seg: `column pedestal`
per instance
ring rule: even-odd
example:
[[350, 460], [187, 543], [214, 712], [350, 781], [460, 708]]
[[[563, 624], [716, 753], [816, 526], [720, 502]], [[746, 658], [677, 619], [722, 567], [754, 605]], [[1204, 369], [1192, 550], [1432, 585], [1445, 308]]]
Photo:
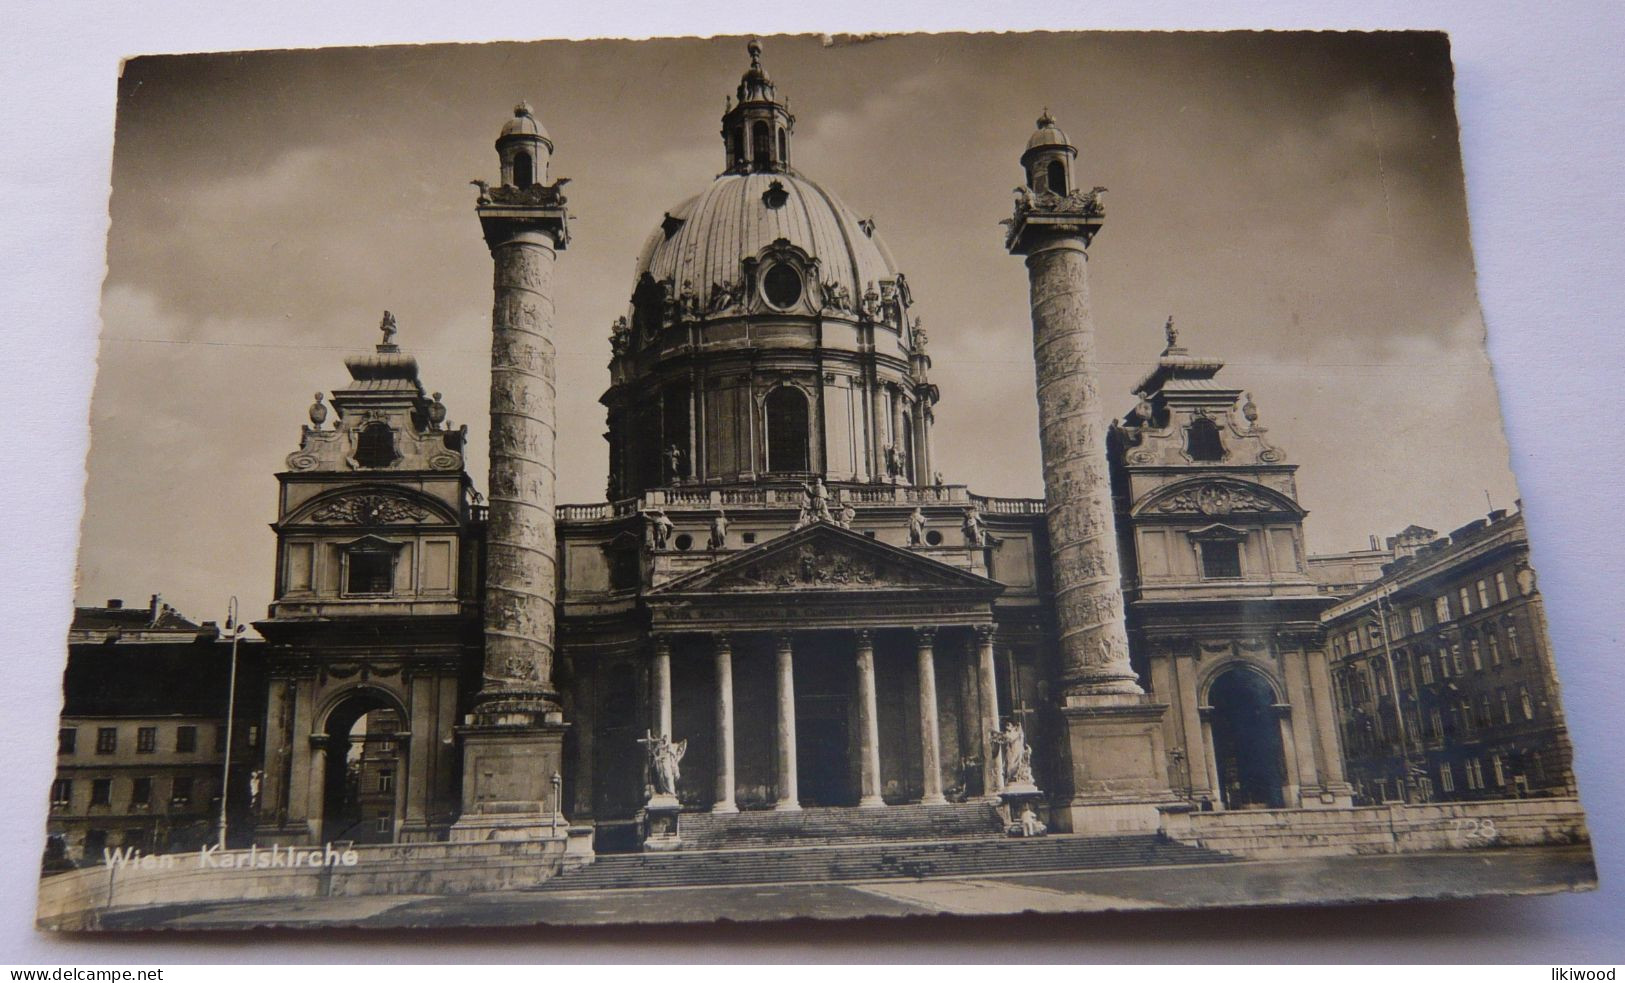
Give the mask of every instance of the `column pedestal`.
[[1179, 802], [1167, 785], [1162, 721], [1167, 705], [1146, 703], [1143, 697], [1125, 696], [1121, 704], [1062, 707], [1071, 788], [1051, 808], [1056, 827], [1061, 831], [1084, 833], [1136, 833], [1156, 831], [1160, 826], [1161, 808]]

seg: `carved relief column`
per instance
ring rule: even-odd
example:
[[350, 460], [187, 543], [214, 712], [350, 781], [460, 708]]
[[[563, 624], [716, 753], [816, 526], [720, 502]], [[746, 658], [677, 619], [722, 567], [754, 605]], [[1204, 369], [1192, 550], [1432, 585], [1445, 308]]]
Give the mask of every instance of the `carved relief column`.
[[923, 790], [921, 804], [939, 804], [947, 802], [943, 794], [940, 755], [940, 736], [934, 663], [936, 629], [932, 627], [916, 628], [916, 636]]
[[896, 446], [900, 470], [899, 479], [908, 480], [913, 464], [909, 452], [912, 448], [903, 440], [905, 430], [908, 426], [905, 400], [900, 389], [895, 389], [890, 392], [892, 411], [892, 439]]
[[1048, 173], [1058, 166], [1069, 175], [1077, 150], [1046, 113], [1021, 158], [1027, 184], [1019, 189], [1005, 244], [1012, 254], [1025, 256], [1029, 280], [1040, 438], [1061, 671], [1061, 702], [1066, 721], [1071, 801], [1056, 813], [1058, 824], [1074, 831], [1124, 832], [1156, 830], [1160, 822], [1157, 805], [1171, 800], [1160, 721], [1165, 707], [1147, 701], [1130, 664], [1106, 446], [1105, 416], [1098, 390], [1097, 355], [1089, 287], [1087, 250], [1102, 224], [1104, 211], [1098, 192], [1061, 195], [1048, 192]]
[[652, 720], [657, 735], [672, 739], [671, 656], [671, 641], [669, 635], [661, 633], [654, 635], [651, 685], [653, 704]]
[[774, 808], [783, 812], [800, 810], [797, 773], [795, 703], [793, 669], [793, 641], [791, 632], [782, 632], [775, 635], [776, 657], [777, 729], [777, 775], [780, 796]]
[[983, 761], [984, 795], [997, 801], [997, 793], [1003, 786], [998, 749], [993, 742], [993, 735], [999, 728], [999, 716], [995, 652], [996, 626], [988, 624], [975, 627], [978, 652], [977, 676], [980, 695], [980, 736], [978, 745]]
[[716, 724], [717, 766], [715, 796], [712, 813], [734, 813], [738, 811], [735, 799], [734, 708], [731, 638], [725, 633], [718, 633], [714, 638], [716, 689]]
[[885, 805], [880, 789], [880, 770], [877, 693], [872, 630], [859, 628], [855, 633], [858, 682], [858, 705], [860, 748], [860, 807], [881, 807]]
[[536, 185], [483, 191], [476, 209], [494, 265], [490, 394], [489, 513], [486, 541], [483, 684], [463, 728], [465, 758], [463, 812], [452, 839], [488, 839], [494, 836], [558, 835], [549, 806], [551, 776], [562, 770], [563, 715], [552, 680], [556, 630], [555, 453], [555, 366], [553, 277], [556, 252], [569, 242], [563, 196], [545, 182], [552, 144], [523, 104], [514, 113], [524, 124], [506, 126], [496, 144], [507, 175], [520, 150], [532, 157]]

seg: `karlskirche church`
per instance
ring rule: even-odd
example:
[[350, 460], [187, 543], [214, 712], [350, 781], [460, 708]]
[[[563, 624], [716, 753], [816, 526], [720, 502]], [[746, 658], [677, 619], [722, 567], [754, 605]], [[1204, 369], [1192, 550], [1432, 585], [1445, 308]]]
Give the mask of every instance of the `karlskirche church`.
[[954, 482], [932, 439], [938, 391], [911, 284], [874, 227], [794, 166], [795, 120], [752, 43], [749, 64], [721, 121], [721, 174], [660, 216], [638, 256], [627, 312], [609, 331], [607, 502], [581, 505], [556, 502], [554, 296], [571, 289], [567, 198], [548, 171], [554, 143], [529, 106], [519, 105], [495, 141], [501, 176], [479, 185], [475, 211], [494, 263], [488, 472], [482, 496], [463, 466], [468, 427], [453, 428], [387, 314], [376, 352], [347, 360], [348, 381], [316, 401], [280, 481], [275, 596], [265, 621], [266, 702], [253, 834], [260, 844], [562, 838], [583, 850], [685, 849], [793, 835], [900, 837], [1148, 832], [1179, 811], [1349, 806], [1319, 616], [1330, 600], [1310, 579], [1292, 463], [1269, 439], [1253, 398], [1220, 379], [1222, 364], [1181, 347], [1174, 325], [1143, 382], [1115, 408], [1098, 390], [1087, 257], [1105, 221], [1103, 188], [1088, 189], [1074, 145], [1046, 112], [1019, 155], [1020, 182], [1004, 242], [1028, 268], [1045, 499], [989, 498]]

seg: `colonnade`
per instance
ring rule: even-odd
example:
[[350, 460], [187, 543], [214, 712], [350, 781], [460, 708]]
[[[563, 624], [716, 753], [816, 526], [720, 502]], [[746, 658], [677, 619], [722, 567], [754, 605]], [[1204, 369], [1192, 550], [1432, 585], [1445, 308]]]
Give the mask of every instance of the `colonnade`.
[[[884, 808], [881, 787], [879, 711], [873, 628], [848, 629], [854, 643], [860, 808]], [[796, 747], [795, 632], [774, 632], [775, 726], [775, 810], [800, 810]], [[921, 804], [946, 803], [942, 780], [940, 727], [935, 666], [938, 630], [934, 625], [913, 628], [918, 694], [918, 721], [923, 789]], [[712, 813], [737, 813], [735, 759], [735, 716], [733, 677], [733, 640], [729, 632], [709, 635], [715, 667], [716, 775]], [[984, 789], [991, 795], [1001, 786], [997, 751], [991, 740], [999, 722], [993, 624], [976, 624], [976, 706], [965, 709], [976, 714], [979, 733], [978, 748], [983, 764]], [[662, 735], [672, 738], [672, 635], [658, 632], [654, 637], [652, 676], [652, 720]]]

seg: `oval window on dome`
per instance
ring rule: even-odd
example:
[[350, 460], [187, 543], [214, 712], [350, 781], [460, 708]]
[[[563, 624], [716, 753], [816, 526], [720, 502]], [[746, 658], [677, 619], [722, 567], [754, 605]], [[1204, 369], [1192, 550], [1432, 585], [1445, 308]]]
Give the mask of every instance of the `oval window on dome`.
[[762, 279], [763, 293], [769, 304], [781, 310], [790, 308], [800, 300], [803, 288], [800, 274], [791, 264], [781, 262], [771, 267]]

